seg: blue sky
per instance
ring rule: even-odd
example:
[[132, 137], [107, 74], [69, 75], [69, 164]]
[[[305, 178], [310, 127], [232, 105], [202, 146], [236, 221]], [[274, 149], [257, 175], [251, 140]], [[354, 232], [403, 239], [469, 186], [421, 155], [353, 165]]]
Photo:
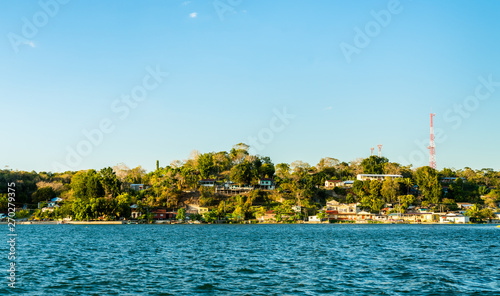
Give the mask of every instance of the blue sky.
[[[303, 160], [313, 165], [326, 156], [348, 161], [370, 155], [370, 148], [383, 143], [382, 154], [392, 161], [419, 167], [428, 164], [429, 112], [436, 113], [435, 124], [441, 135], [436, 147], [438, 168], [500, 168], [498, 128], [500, 100], [500, 41], [498, 37], [500, 2], [496, 1], [321, 1], [60, 1], [42, 0], [46, 10], [36, 1], [3, 1], [0, 5], [0, 64], [0, 96], [2, 104], [0, 166], [29, 171], [96, 169], [123, 163], [131, 167], [140, 166], [153, 170], [157, 159], [163, 167], [175, 159], [186, 159], [193, 148], [203, 152], [228, 150], [235, 144], [257, 137], [260, 155], [270, 156], [275, 163]], [[98, 128], [103, 123], [102, 137], [94, 133], [93, 143], [84, 135]], [[140, 101], [122, 101], [122, 96], [130, 96], [134, 92]], [[282, 122], [276, 114], [285, 111], [291, 117]], [[346, 46], [356, 52], [344, 54]]]

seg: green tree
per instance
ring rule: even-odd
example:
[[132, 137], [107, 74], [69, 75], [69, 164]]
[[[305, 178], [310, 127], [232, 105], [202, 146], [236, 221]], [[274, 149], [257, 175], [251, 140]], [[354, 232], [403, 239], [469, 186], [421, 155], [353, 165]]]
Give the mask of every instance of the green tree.
[[217, 218], [218, 214], [216, 210], [211, 210], [211, 211], [204, 213], [203, 216], [204, 220], [208, 223], [211, 223], [217, 220]]
[[35, 191], [32, 196], [32, 201], [35, 203], [42, 201], [49, 201], [53, 198], [56, 197], [56, 193], [53, 189], [52, 187], [42, 187], [44, 188], [40, 188]]
[[415, 174], [417, 184], [425, 200], [427, 200], [431, 203], [437, 204], [442, 194], [442, 189], [440, 184], [438, 180], [438, 176], [436, 170], [428, 166], [425, 166], [418, 169]]
[[363, 173], [366, 174], [383, 174], [384, 170], [384, 166], [389, 162], [387, 158], [383, 157], [373, 156], [368, 157], [370, 158], [365, 158], [361, 163], [361, 165], [363, 169]]
[[327, 215], [325, 211], [323, 210], [324, 211], [320, 211], [317, 216], [320, 221], [321, 221], [327, 217]]
[[232, 181], [238, 184], [251, 184], [252, 178], [253, 178], [251, 162], [250, 164], [248, 161], [243, 161], [243, 162], [236, 165], [231, 169], [230, 173], [230, 177]]
[[179, 208], [177, 214], [176, 219], [179, 220], [184, 221], [186, 218], [186, 209], [184, 208]]
[[121, 182], [118, 179], [115, 173], [111, 167], [109, 167], [101, 169], [100, 174], [101, 178], [100, 179], [105, 192], [105, 195], [115, 197], [117, 197], [120, 193]]

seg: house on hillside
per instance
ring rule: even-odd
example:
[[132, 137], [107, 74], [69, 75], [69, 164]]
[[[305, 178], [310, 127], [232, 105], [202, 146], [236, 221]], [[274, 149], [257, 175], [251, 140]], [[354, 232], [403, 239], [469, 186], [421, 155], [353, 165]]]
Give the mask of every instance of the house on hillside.
[[150, 187], [148, 186], [143, 185], [145, 184], [130, 184], [130, 188], [131, 190], [140, 191], [144, 190]]
[[275, 188], [275, 183], [273, 179], [269, 178], [264, 178], [259, 180], [259, 186], [261, 189], [268, 190], [274, 190]]
[[458, 202], [457, 205], [459, 209], [463, 209], [466, 210], [472, 207], [473, 205], [472, 203], [464, 202]]
[[383, 181], [387, 179], [391, 179], [402, 178], [404, 177], [401, 175], [381, 174], [358, 174], [357, 176], [357, 180], [363, 181], [367, 181], [376, 180]]
[[201, 179], [199, 182], [199, 183], [201, 186], [210, 187], [214, 187], [216, 183], [216, 180], [214, 179]]
[[340, 180], [326, 180], [325, 183], [325, 188], [327, 188], [327, 189], [336, 187], [344, 185], [342, 184], [344, 183]]

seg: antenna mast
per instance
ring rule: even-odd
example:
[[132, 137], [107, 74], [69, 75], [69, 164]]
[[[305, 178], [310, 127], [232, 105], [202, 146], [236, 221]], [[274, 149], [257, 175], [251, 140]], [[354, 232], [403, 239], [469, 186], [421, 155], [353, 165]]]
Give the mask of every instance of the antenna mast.
[[429, 152], [429, 167], [435, 169], [437, 168], [436, 163], [436, 162], [435, 141], [433, 125], [433, 117], [435, 117], [435, 114], [431, 113], [430, 116], [430, 145], [428, 146]]

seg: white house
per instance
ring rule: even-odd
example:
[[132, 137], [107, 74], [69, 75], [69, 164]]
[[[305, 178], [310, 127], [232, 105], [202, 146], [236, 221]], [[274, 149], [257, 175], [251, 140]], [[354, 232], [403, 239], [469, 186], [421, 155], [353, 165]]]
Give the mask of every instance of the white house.
[[469, 223], [469, 217], [460, 214], [451, 213], [444, 215], [440, 216], [440, 223], [463, 223], [461, 224]]
[[342, 181], [338, 180], [326, 180], [325, 183], [325, 188], [333, 188], [338, 186], [342, 186], [343, 185]]
[[317, 215], [313, 216], [309, 216], [308, 219], [309, 222], [321, 222], [321, 218], [320, 220]]
[[390, 178], [391, 179], [401, 178], [404, 176], [400, 175], [382, 174], [358, 174], [357, 176], [357, 180], [363, 181], [372, 180], [376, 180], [383, 181]]

